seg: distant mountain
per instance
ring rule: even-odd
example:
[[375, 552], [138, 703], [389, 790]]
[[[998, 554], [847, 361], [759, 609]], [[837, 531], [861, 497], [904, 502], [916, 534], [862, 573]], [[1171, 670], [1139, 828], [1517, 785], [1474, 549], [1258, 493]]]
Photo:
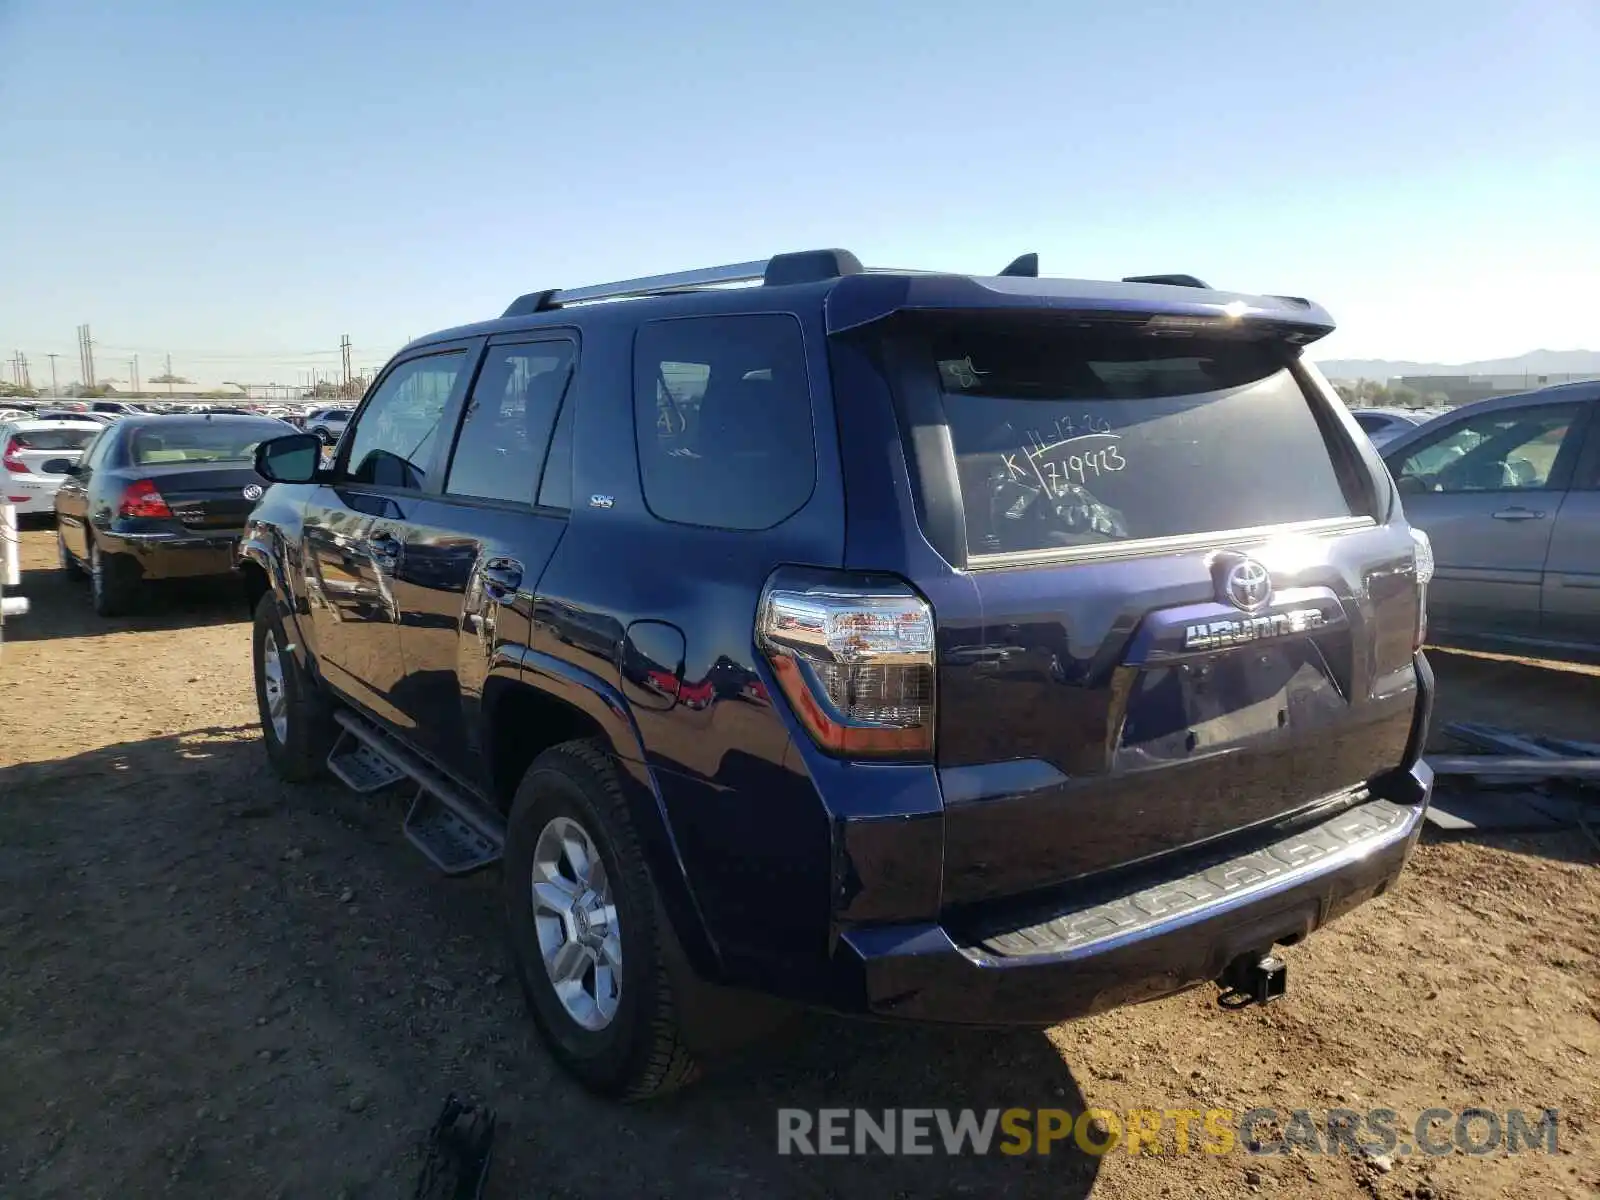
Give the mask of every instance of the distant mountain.
[[1550, 350], [1540, 349], [1516, 357], [1455, 364], [1428, 363], [1399, 360], [1363, 360], [1359, 359], [1318, 361], [1318, 366], [1329, 378], [1382, 380], [1401, 375], [1600, 375], [1600, 351], [1584, 350]]

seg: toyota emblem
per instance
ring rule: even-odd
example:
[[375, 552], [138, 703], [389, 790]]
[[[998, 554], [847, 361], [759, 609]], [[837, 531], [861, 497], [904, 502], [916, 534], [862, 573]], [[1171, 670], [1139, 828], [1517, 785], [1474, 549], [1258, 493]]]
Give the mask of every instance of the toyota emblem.
[[1229, 567], [1224, 577], [1222, 590], [1228, 601], [1238, 608], [1249, 613], [1258, 612], [1269, 604], [1272, 594], [1272, 586], [1269, 572], [1260, 562], [1249, 558], [1242, 558]]
[[260, 499], [263, 494], [263, 488], [257, 484], [250, 484], [243, 488], [242, 494], [245, 499], [253, 501]]

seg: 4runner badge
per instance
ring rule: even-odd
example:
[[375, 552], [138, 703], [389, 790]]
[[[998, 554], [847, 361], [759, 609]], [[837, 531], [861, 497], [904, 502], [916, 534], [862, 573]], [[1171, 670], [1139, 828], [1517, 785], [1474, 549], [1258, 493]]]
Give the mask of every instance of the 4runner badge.
[[1191, 624], [1185, 627], [1184, 650], [1213, 650], [1283, 636], [1313, 631], [1324, 626], [1326, 620], [1321, 608], [1307, 608], [1256, 616]]

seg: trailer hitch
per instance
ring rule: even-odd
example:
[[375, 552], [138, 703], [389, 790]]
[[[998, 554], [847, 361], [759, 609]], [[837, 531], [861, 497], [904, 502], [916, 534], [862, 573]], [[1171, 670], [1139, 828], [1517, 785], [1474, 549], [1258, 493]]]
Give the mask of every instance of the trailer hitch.
[[1287, 964], [1280, 958], [1266, 951], [1258, 951], [1239, 956], [1229, 963], [1218, 982], [1222, 990], [1218, 998], [1219, 1006], [1231, 1009], [1241, 1008], [1256, 1004], [1267, 1004], [1285, 994], [1287, 986]]

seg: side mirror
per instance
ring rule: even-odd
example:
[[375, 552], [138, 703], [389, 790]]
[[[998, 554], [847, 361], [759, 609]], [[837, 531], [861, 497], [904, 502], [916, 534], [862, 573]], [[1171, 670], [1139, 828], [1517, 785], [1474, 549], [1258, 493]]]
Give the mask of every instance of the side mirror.
[[55, 475], [78, 475], [80, 471], [76, 464], [70, 459], [60, 457], [47, 460], [40, 466], [41, 473]]
[[254, 468], [258, 474], [271, 482], [294, 483], [308, 483], [316, 480], [321, 460], [321, 443], [313, 434], [294, 433], [264, 441], [256, 447]]

